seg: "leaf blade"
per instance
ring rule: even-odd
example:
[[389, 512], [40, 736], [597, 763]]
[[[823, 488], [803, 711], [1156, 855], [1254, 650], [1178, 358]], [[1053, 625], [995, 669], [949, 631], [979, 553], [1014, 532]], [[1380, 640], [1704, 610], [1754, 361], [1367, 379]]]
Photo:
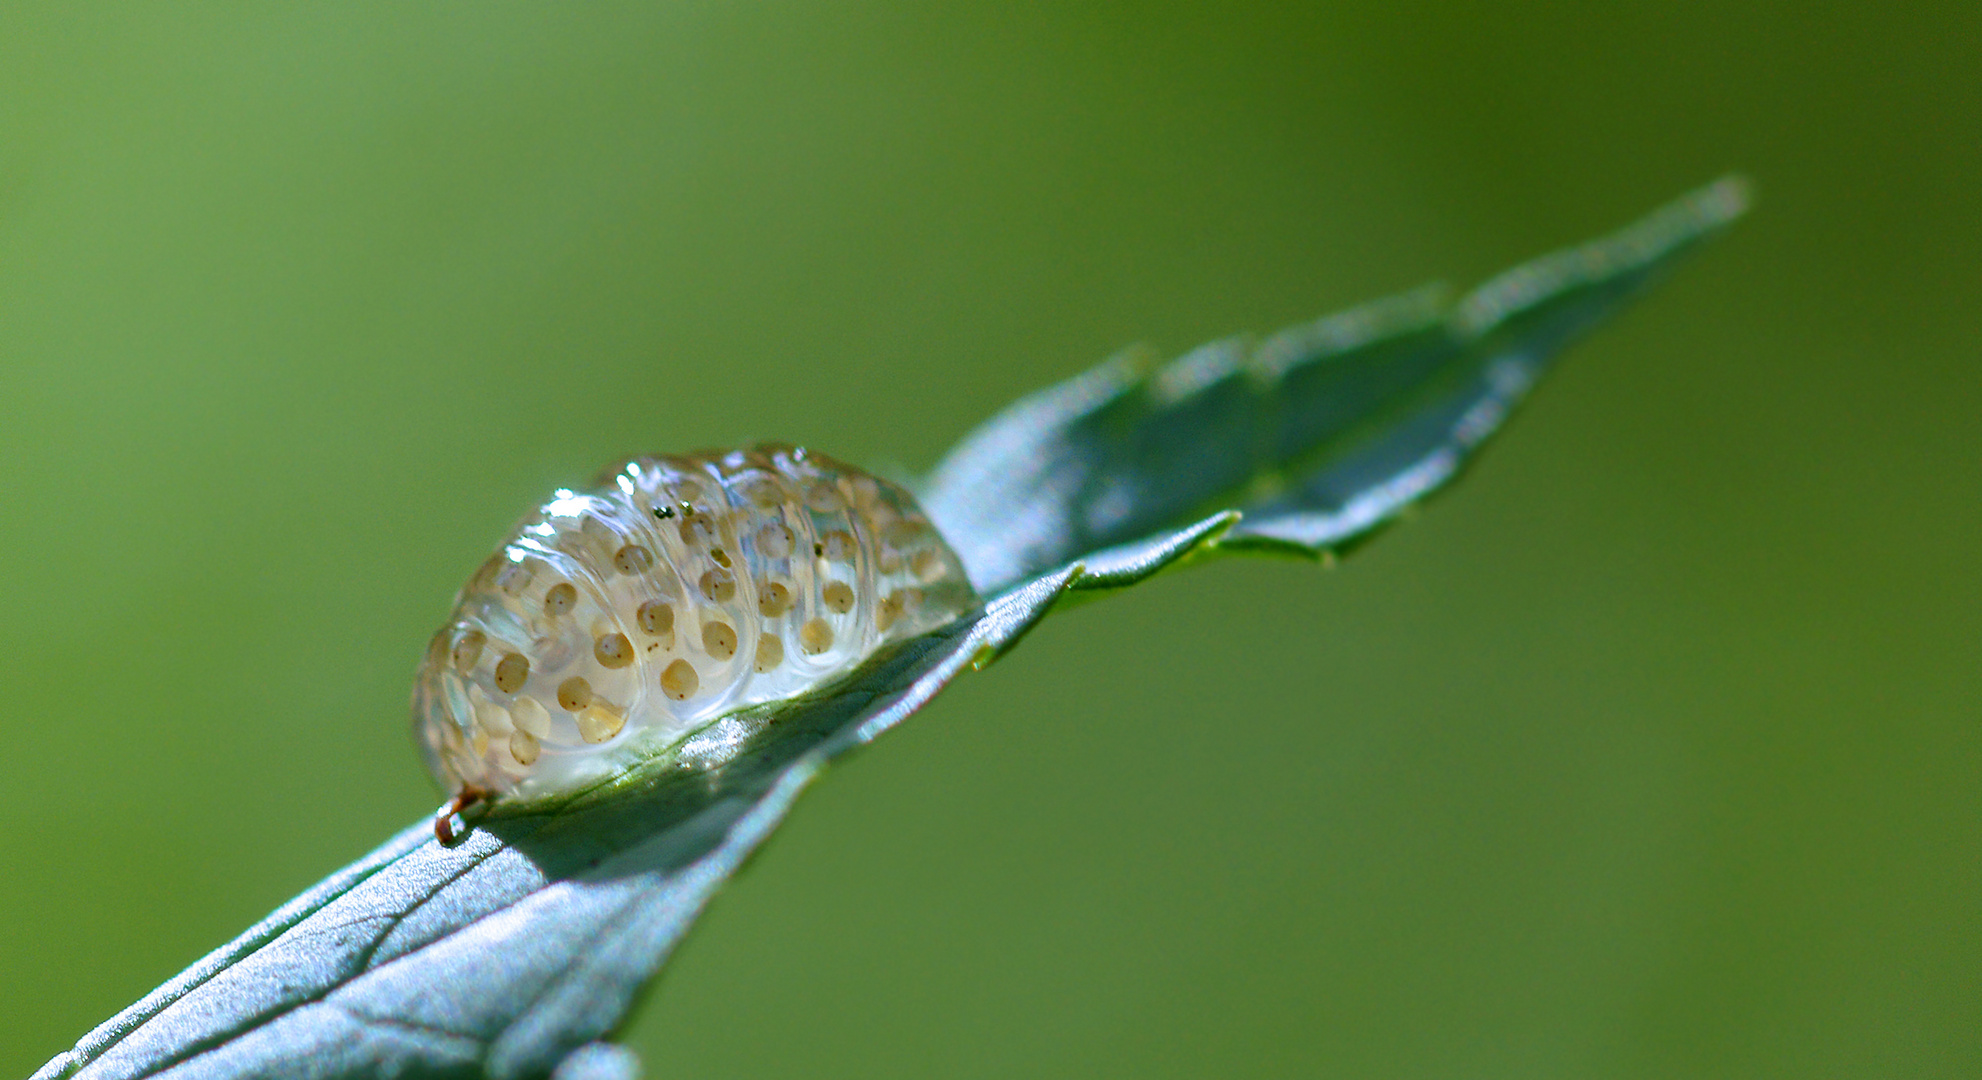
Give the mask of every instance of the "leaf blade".
[[[282, 927], [274, 916], [213, 955], [219, 967], [198, 966], [115, 1018], [36, 1077], [319, 1075], [542, 1075], [570, 1053], [617, 1025], [635, 994], [716, 888], [764, 837], [826, 760], [869, 741], [920, 707], [986, 651], [1007, 646], [1049, 609], [1080, 574], [1070, 568], [992, 601], [971, 616], [907, 645], [864, 668], [859, 687], [725, 723], [689, 741], [678, 760], [722, 756], [715, 766], [658, 761], [605, 796], [490, 815], [458, 848], [441, 848], [420, 825], [279, 911]], [[537, 942], [535, 951], [509, 948], [518, 939]]]
[[1612, 236], [1515, 268], [1454, 303], [1439, 290], [1420, 290], [1251, 342], [1217, 341], [1160, 368], [1128, 355], [1018, 403], [966, 438], [937, 470], [925, 503], [991, 601], [959, 621], [876, 658], [831, 690], [726, 717], [628, 776], [553, 803], [498, 806], [458, 848], [441, 848], [417, 824], [282, 908], [97, 1029], [35, 1077], [545, 1075], [569, 1060], [610, 1075], [626, 1061], [600, 1048], [710, 897], [757, 848], [831, 759], [868, 742], [925, 704], [961, 671], [992, 662], [1060, 603], [1128, 588], [1170, 568], [1219, 552], [1264, 551], [1322, 555], [1356, 542], [1453, 478], [1533, 386], [1555, 354], [1745, 208], [1745, 187], [1725, 179]]
[[[1612, 235], [1517, 266], [1453, 303], [1432, 286], [1281, 331], [1254, 347], [1240, 338], [1214, 342], [1162, 366], [1128, 354], [1014, 404], [968, 435], [936, 468], [923, 494], [931, 518], [955, 542], [974, 583], [988, 591], [1095, 550], [1119, 545], [1185, 517], [1238, 508], [1248, 516], [1229, 533], [1227, 549], [1318, 553], [1350, 544], [1453, 477], [1544, 372], [1554, 355], [1746, 211], [1746, 182], [1731, 176], [1695, 191]], [[1280, 483], [1280, 497], [1248, 497], [1245, 488], [1264, 480]]]

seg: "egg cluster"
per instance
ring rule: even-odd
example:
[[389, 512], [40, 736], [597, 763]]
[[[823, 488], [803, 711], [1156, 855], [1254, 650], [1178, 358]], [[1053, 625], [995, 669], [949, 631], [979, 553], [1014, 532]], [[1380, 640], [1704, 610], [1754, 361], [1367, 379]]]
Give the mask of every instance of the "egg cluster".
[[607, 472], [592, 491], [561, 491], [528, 518], [462, 590], [449, 623], [433, 638], [416, 680], [413, 704], [415, 732], [436, 780], [453, 793], [555, 792], [616, 770], [628, 746], [664, 746], [733, 709], [796, 695], [841, 676], [886, 642], [911, 637], [946, 623], [977, 602], [958, 559], [905, 490], [801, 447], [761, 445], [744, 450], [635, 458]]

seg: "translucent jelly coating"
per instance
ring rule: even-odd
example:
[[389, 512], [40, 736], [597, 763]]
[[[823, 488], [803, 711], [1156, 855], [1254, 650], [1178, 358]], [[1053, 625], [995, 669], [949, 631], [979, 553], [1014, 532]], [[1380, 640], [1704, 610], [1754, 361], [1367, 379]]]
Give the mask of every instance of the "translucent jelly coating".
[[794, 696], [843, 676], [886, 642], [912, 637], [946, 623], [977, 602], [959, 561], [906, 490], [803, 448], [762, 444], [751, 449], [635, 458], [607, 472], [592, 491], [557, 491], [470, 580], [420, 666], [413, 697], [413, 723], [430, 771], [448, 792], [552, 794], [619, 770], [630, 755], [664, 747], [736, 708]]

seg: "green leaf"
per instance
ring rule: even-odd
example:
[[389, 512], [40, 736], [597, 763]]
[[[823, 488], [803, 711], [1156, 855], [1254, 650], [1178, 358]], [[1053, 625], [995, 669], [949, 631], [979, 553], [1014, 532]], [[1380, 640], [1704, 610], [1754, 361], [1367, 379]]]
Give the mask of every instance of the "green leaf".
[[923, 504], [962, 557], [980, 591], [992, 591], [1040, 570], [1216, 510], [1239, 509], [1245, 516], [1218, 545], [1222, 550], [1265, 549], [1316, 556], [1350, 545], [1450, 478], [1527, 394], [1559, 349], [1609, 315], [1687, 250], [1741, 216], [1748, 201], [1744, 182], [1730, 177], [1683, 198], [1621, 232], [1507, 271], [1455, 303], [1434, 286], [1281, 331], [1257, 344], [1241, 338], [1211, 343], [1161, 367], [1134, 352], [1018, 402], [971, 434], [937, 467]]
[[739, 867], [831, 758], [871, 740], [923, 705], [961, 671], [994, 659], [1067, 596], [1125, 588], [1204, 554], [1249, 550], [1317, 556], [1347, 547], [1450, 478], [1525, 395], [1557, 350], [1617, 307], [1685, 250], [1743, 212], [1743, 186], [1726, 179], [1612, 237], [1524, 265], [1452, 304], [1432, 290], [1387, 300], [1251, 343], [1216, 342], [1161, 368], [1123, 358], [1017, 404], [970, 436], [941, 464], [926, 491], [927, 506], [990, 601], [947, 627], [876, 656], [845, 680], [801, 698], [731, 714], [624, 776], [558, 800], [497, 806], [454, 848], [437, 845], [424, 821], [320, 884], [85, 1037], [36, 1077], [405, 1076], [630, 1076], [631, 1056], [603, 1044], [715, 890]]

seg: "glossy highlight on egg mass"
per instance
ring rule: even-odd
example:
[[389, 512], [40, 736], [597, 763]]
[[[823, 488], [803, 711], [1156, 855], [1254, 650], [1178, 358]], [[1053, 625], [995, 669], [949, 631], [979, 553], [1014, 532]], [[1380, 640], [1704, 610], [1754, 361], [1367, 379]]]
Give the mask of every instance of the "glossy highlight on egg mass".
[[882, 645], [938, 628], [978, 602], [958, 559], [907, 490], [825, 456], [778, 443], [746, 449], [635, 457], [607, 471], [591, 490], [562, 490], [525, 520], [462, 589], [448, 623], [433, 637], [414, 686], [412, 723], [430, 771], [459, 806], [488, 796], [556, 794], [604, 777], [740, 708], [795, 696], [844, 676]]

